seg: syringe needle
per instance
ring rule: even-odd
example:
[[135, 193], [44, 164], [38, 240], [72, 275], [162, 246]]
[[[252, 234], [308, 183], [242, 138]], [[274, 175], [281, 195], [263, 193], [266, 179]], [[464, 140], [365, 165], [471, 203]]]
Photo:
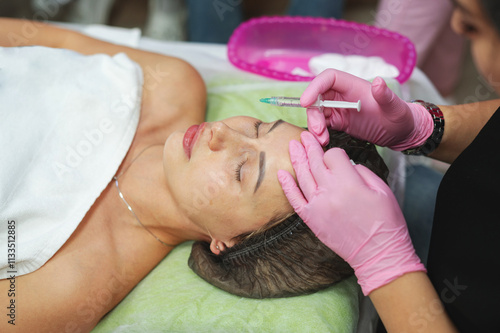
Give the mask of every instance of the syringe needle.
[[[361, 101], [359, 100], [356, 102], [336, 101], [330, 100], [322, 100], [320, 96], [316, 102], [308, 107], [327, 108], [336, 108], [355, 109], [359, 112], [361, 108]], [[274, 97], [260, 99], [260, 102], [266, 103], [271, 105], [289, 107], [302, 107], [300, 103], [300, 97], [292, 97], [272, 96]]]

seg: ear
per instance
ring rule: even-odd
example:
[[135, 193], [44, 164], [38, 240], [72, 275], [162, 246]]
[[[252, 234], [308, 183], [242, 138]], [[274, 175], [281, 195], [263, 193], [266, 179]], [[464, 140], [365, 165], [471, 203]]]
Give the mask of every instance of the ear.
[[210, 247], [211, 251], [216, 255], [218, 255], [227, 248], [229, 248], [236, 244], [236, 241], [232, 240], [231, 240], [228, 242], [224, 242], [220, 240], [214, 238], [211, 240]]

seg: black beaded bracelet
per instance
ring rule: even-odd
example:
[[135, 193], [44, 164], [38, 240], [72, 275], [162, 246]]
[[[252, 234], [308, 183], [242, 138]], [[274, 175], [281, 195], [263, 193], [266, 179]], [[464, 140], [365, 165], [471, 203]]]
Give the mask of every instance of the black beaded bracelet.
[[407, 155], [423, 155], [427, 156], [437, 148], [441, 141], [443, 136], [445, 123], [443, 114], [439, 107], [434, 104], [426, 102], [422, 100], [413, 100], [410, 102], [420, 104], [428, 110], [431, 115], [433, 119], [434, 127], [433, 131], [431, 135], [424, 144], [418, 147], [412, 148], [401, 152]]

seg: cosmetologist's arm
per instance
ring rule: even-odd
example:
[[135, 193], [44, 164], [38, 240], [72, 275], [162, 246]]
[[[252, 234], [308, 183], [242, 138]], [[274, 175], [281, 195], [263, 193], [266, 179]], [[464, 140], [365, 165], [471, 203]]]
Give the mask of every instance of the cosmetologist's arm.
[[497, 99], [470, 104], [447, 106], [439, 106], [443, 113], [445, 124], [442, 141], [435, 151], [428, 156], [445, 162], [452, 163], [458, 156], [474, 139], [491, 117], [500, 105], [500, 99]]
[[372, 301], [388, 332], [425, 332], [430, 333], [437, 332], [441, 333], [458, 332], [447, 315], [441, 302], [427, 275], [423, 272], [408, 273], [377, 289], [370, 293], [369, 297]]

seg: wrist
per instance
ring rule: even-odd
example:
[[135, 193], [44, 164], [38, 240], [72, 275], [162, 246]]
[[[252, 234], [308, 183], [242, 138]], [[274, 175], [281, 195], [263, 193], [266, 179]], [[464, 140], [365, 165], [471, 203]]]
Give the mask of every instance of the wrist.
[[407, 273], [419, 271], [427, 272], [420, 259], [416, 254], [407, 230], [406, 225], [400, 225], [397, 229], [392, 231], [391, 241], [384, 242], [381, 246], [376, 249], [370, 249], [371, 256], [365, 257], [363, 261], [357, 264], [353, 264], [350, 260], [346, 260], [351, 264], [359, 283], [365, 296], [369, 294], [374, 290], [383, 286], [403, 275]]
[[[419, 132], [418, 126], [413, 130], [421, 133], [419, 140], [415, 140], [413, 145], [409, 146], [403, 150], [403, 153], [407, 155], [428, 155], [434, 151], [437, 148], [441, 141], [444, 133], [444, 117], [442, 112], [439, 107], [431, 103], [425, 102], [421, 100], [416, 100], [408, 105], [414, 109], [418, 108], [421, 112], [423, 107], [427, 112], [427, 116], [425, 120], [422, 119], [421, 124], [422, 128]], [[421, 139], [425, 137], [425, 141]]]
[[398, 151], [403, 151], [411, 149], [416, 149], [421, 146], [425, 144], [428, 139], [433, 133], [434, 125], [432, 116], [426, 107], [421, 104], [411, 102], [413, 103], [406, 103], [408, 107], [413, 118], [413, 129], [403, 142], [397, 145], [390, 146], [391, 149]]
[[397, 259], [402, 261], [395, 264], [394, 257], [390, 262], [380, 263], [370, 269], [361, 271], [355, 271], [355, 274], [358, 280], [358, 283], [361, 287], [363, 293], [366, 297], [373, 291], [390, 283], [391, 282], [408, 273], [417, 272], [422, 272], [426, 273], [427, 271], [425, 267], [421, 262], [417, 255], [415, 253], [409, 254]]

